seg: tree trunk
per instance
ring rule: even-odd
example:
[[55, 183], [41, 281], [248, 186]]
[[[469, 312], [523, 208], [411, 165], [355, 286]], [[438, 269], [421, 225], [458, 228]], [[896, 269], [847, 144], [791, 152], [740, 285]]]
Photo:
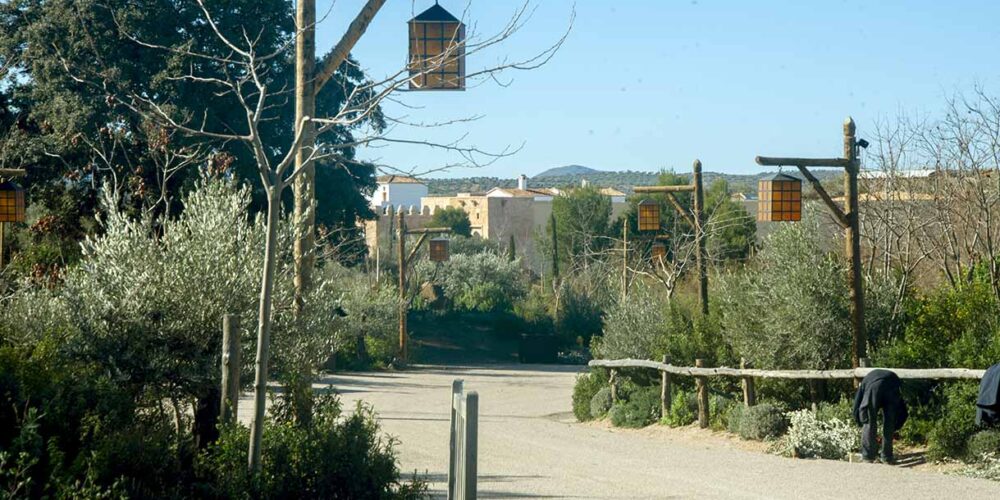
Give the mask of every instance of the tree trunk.
[[294, 181], [294, 208], [295, 238], [293, 251], [295, 272], [294, 284], [296, 310], [302, 310], [305, 295], [311, 286], [311, 278], [314, 265], [315, 231], [315, 164], [309, 160], [316, 144], [315, 123], [303, 121], [304, 117], [316, 117], [315, 100], [315, 23], [316, 19], [315, 0], [299, 0], [296, 12], [296, 21], [300, 30], [296, 44], [295, 122], [303, 126], [301, 148], [296, 152], [295, 165], [296, 171], [303, 170]]
[[278, 221], [280, 210], [280, 197], [276, 187], [268, 187], [268, 207], [263, 276], [261, 286], [259, 307], [255, 381], [254, 388], [254, 414], [251, 428], [248, 464], [251, 472], [259, 473], [261, 469], [261, 442], [265, 412], [271, 321], [272, 298], [274, 284]]

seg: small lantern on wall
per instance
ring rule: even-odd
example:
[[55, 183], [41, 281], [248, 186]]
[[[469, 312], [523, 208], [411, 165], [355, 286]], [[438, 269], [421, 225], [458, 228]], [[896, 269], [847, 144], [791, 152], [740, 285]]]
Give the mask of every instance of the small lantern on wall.
[[802, 189], [801, 180], [782, 173], [779, 173], [770, 179], [763, 179], [759, 181], [758, 221], [770, 222], [797, 221], [801, 220], [801, 195]]
[[434, 262], [444, 262], [449, 260], [449, 240], [445, 238], [434, 238], [429, 241], [430, 256], [430, 260]]
[[25, 219], [25, 200], [24, 191], [20, 186], [13, 182], [4, 182], [0, 184], [0, 223], [13, 222], [23, 222]]
[[655, 242], [652, 246], [652, 257], [655, 263], [666, 259], [667, 253], [667, 249], [665, 244], [661, 242]]
[[409, 56], [410, 90], [465, 90], [465, 25], [441, 6], [436, 4], [409, 21]]
[[651, 200], [642, 200], [638, 205], [638, 225], [639, 231], [656, 231], [660, 230], [660, 204]]

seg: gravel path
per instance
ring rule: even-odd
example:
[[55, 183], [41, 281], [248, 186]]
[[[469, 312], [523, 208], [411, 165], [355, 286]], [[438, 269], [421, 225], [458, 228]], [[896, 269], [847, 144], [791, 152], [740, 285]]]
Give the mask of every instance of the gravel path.
[[324, 381], [343, 393], [347, 409], [359, 398], [376, 406], [386, 432], [399, 438], [402, 470], [426, 474], [436, 497], [442, 497], [447, 467], [450, 382], [455, 378], [464, 378], [466, 388], [480, 393], [480, 498], [883, 498], [917, 499], [922, 498], [1000, 498], [1000, 484], [890, 466], [811, 460], [794, 460], [720, 445], [717, 441], [685, 438], [684, 433], [623, 431], [576, 423], [571, 414], [570, 397], [577, 367], [422, 367], [403, 372], [329, 376]]

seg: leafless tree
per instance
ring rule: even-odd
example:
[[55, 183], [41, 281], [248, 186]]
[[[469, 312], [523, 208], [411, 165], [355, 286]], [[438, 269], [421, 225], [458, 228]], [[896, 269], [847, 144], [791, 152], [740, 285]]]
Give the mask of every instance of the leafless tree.
[[[400, 93], [413, 77], [434, 72], [462, 50], [469, 58], [501, 44], [524, 27], [532, 11], [526, 2], [498, 33], [481, 37], [473, 30], [463, 43], [454, 43], [415, 75], [405, 66], [390, 75], [345, 91], [346, 96], [339, 109], [327, 116], [305, 116], [295, 123], [294, 139], [288, 144], [266, 144], [261, 131], [262, 124], [277, 118], [278, 109], [287, 101], [291, 89], [269, 87], [270, 67], [279, 58], [290, 58], [288, 52], [294, 49], [294, 39], [270, 53], [258, 52], [258, 34], [245, 31], [235, 33], [221, 29], [202, 0], [194, 0], [206, 24], [211, 28], [218, 50], [210, 53], [196, 51], [187, 46], [165, 46], [141, 38], [119, 23], [121, 34], [139, 46], [171, 54], [188, 61], [187, 71], [171, 76], [175, 80], [199, 86], [219, 99], [227, 99], [246, 113], [242, 123], [228, 123], [221, 127], [211, 125], [206, 115], [183, 115], [158, 96], [127, 89], [118, 89], [97, 69], [74, 67], [64, 61], [65, 71], [79, 83], [95, 86], [106, 93], [109, 101], [170, 131], [206, 141], [222, 141], [244, 145], [253, 156], [267, 199], [266, 238], [259, 308], [255, 384], [255, 412], [251, 433], [249, 460], [251, 470], [259, 470], [261, 437], [266, 393], [272, 310], [272, 296], [275, 280], [276, 235], [283, 192], [307, 169], [294, 167], [300, 150], [308, 155], [300, 162], [304, 167], [325, 158], [336, 158], [345, 150], [363, 145], [404, 144], [443, 149], [453, 152], [467, 165], [475, 165], [508, 155], [510, 151], [491, 153], [458, 141], [444, 144], [413, 138], [397, 137], [394, 127], [384, 132], [368, 126], [350, 143], [317, 142], [314, 147], [303, 149], [306, 125], [314, 126], [315, 137], [324, 138], [324, 132], [340, 127], [353, 127], [364, 123], [384, 102], [398, 100]], [[502, 59], [495, 64], [468, 73], [466, 78], [471, 81], [496, 80], [505, 71], [535, 69], [549, 61], [566, 39], [568, 30], [551, 45], [538, 53], [519, 60]], [[352, 24], [344, 38], [357, 40], [365, 29]], [[340, 64], [324, 67], [317, 78], [326, 81]], [[409, 121], [402, 117], [393, 120], [420, 128], [429, 125]], [[353, 41], [334, 53], [343, 52], [344, 61]], [[213, 72], [203, 71], [205, 66], [215, 68]]]

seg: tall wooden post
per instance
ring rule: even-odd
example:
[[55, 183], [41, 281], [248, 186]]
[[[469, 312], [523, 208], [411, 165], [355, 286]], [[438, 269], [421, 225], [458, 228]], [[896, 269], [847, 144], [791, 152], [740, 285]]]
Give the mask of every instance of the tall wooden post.
[[228, 314], [223, 317], [222, 357], [221, 404], [220, 422], [225, 423], [235, 423], [238, 416], [238, 405], [240, 394], [240, 376], [241, 360], [239, 324], [239, 316]]
[[[698, 410], [698, 420], [700, 429], [709, 427], [709, 400], [707, 378], [702, 376], [695, 377], [697, 394]], [[704, 367], [704, 360], [699, 358], [695, 360], [695, 367], [700, 368]]]
[[849, 261], [851, 312], [853, 339], [852, 365], [857, 369], [861, 358], [866, 357], [866, 340], [864, 313], [864, 296], [860, 244], [860, 226], [858, 178], [860, 165], [857, 154], [856, 125], [852, 118], [848, 117], [844, 124], [844, 156], [848, 161], [845, 178], [846, 214], [848, 225], [845, 231], [846, 254]]
[[403, 207], [400, 206], [397, 213], [398, 259], [399, 274], [398, 278], [399, 296], [399, 346], [400, 358], [405, 364], [408, 360], [407, 316], [408, 312], [408, 303], [406, 293], [406, 283], [407, 261], [405, 249], [406, 230], [405, 225], [405, 218]]
[[622, 263], [623, 267], [622, 272], [622, 298], [623, 302], [627, 299], [629, 283], [628, 276], [628, 219], [623, 220], [623, 256]]
[[709, 312], [707, 258], [707, 244], [704, 225], [704, 195], [702, 175], [702, 163], [696, 159], [693, 166], [693, 173], [692, 182], [694, 186], [693, 215], [695, 235], [697, 246], [696, 262], [698, 274], [698, 288], [701, 311], [703, 315], [707, 316]]
[[295, 165], [296, 172], [300, 171], [293, 184], [295, 237], [293, 249], [294, 265], [295, 304], [298, 311], [303, 305], [303, 296], [311, 285], [311, 278], [315, 260], [315, 165], [310, 159], [315, 147], [316, 139], [315, 126], [313, 122], [302, 122], [307, 117], [316, 117], [316, 107], [315, 63], [316, 55], [315, 33], [316, 15], [316, 0], [298, 0], [296, 10], [296, 25], [299, 30], [296, 39], [295, 82], [295, 124], [302, 127], [302, 147], [296, 152]]

